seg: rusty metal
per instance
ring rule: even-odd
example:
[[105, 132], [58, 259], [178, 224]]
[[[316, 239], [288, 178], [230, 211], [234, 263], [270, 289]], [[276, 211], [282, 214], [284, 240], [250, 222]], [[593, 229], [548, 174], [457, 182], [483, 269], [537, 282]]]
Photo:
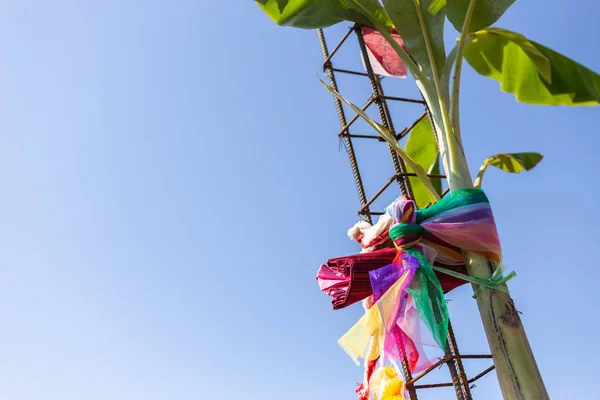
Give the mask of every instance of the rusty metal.
[[425, 105], [426, 104], [424, 100], [415, 99], [400, 97], [389, 96], [385, 95], [381, 95], [380, 98], [387, 100], [397, 101], [404, 102], [421, 104]]
[[[396, 174], [389, 178], [386, 182], [376, 193], [370, 200], [369, 199], [358, 212], [357, 215], [365, 215], [365, 212], [368, 211], [368, 208], [392, 183], [400, 177], [415, 177], [418, 175], [415, 173], [402, 172], [404, 173]], [[427, 174], [428, 177], [432, 178], [436, 178], [445, 179], [447, 176], [440, 174]]]
[[[452, 382], [448, 383], [425, 384], [421, 385], [414, 385], [415, 390], [420, 389], [434, 388], [447, 387], [453, 386], [455, 385]], [[467, 386], [473, 383], [495, 369], [495, 368], [494, 364], [486, 369], [476, 376], [472, 378], [467, 381], [468, 385]], [[464, 358], [466, 357], [462, 357], [460, 358]]]
[[[412, 380], [412, 375], [409, 368], [408, 362], [407, 362], [406, 358], [403, 358], [401, 365], [402, 365], [403, 373], [405, 381], [406, 382]], [[406, 384], [406, 390], [409, 394], [409, 398], [412, 400], [418, 400], [418, 397], [416, 392], [416, 388], [412, 384], [410, 385]]]
[[342, 73], [353, 75], [363, 76], [367, 77], [369, 76], [367, 73], [350, 70], [344, 69], [335, 68], [331, 68], [332, 71]]
[[[368, 77], [371, 87], [372, 95], [361, 109], [365, 111], [375, 102], [381, 123], [399, 140], [405, 137], [423, 118], [428, 117], [433, 128], [436, 141], [439, 139], [429, 112], [424, 101], [402, 97], [385, 95], [381, 86], [380, 77], [374, 74], [368, 59], [368, 53], [362, 37], [360, 27], [355, 26], [346, 33], [331, 53], [328, 52], [323, 31], [318, 29], [318, 35], [324, 59], [323, 69], [332, 87], [339, 92], [334, 72], [346, 73]], [[414, 377], [410, 373], [407, 360], [402, 360], [402, 367], [408, 395], [411, 400], [418, 400], [417, 390], [430, 388], [453, 387], [458, 400], [472, 400], [470, 389], [470, 384], [484, 376], [494, 369], [494, 365], [490, 367], [471, 379], [467, 378], [462, 361], [469, 359], [491, 359], [492, 355], [460, 355], [451, 324], [449, 324], [446, 353], [444, 357], [431, 366]], [[373, 135], [354, 134], [350, 132], [351, 125], [361, 116], [355, 115], [347, 122], [341, 101], [334, 96], [336, 108], [342, 129], [338, 134], [339, 138], [343, 140], [349, 159], [358, 193], [361, 207], [357, 214], [372, 224], [372, 216], [385, 214], [378, 211], [371, 211], [370, 207], [394, 181], [398, 182], [401, 193], [412, 197], [412, 190], [410, 184], [409, 177], [413, 177], [417, 174], [407, 172], [403, 160], [388, 145], [395, 173], [375, 194], [371, 199], [367, 198], [358, 165], [352, 139], [375, 139], [383, 141], [379, 136]], [[347, 69], [333, 68], [332, 58], [347, 40], [353, 31], [355, 31], [367, 73]], [[395, 101], [420, 104], [425, 105], [425, 112], [410, 125], [397, 134], [395, 133], [387, 101]], [[444, 364], [448, 366], [452, 382], [416, 385], [416, 382], [437, 368]], [[446, 179], [444, 174], [427, 174], [432, 178]]]
[[368, 212], [364, 212], [362, 215], [379, 216], [386, 214], [384, 213], [386, 212], [370, 211]]
[[[455, 390], [458, 398], [461, 398], [465, 400], [472, 400], [472, 397], [464, 368], [460, 356], [456, 356], [459, 354], [458, 348], [451, 323], [448, 320], [448, 330], [446, 354], [452, 355], [452, 359], [448, 363], [453, 381]], [[451, 364], [454, 368], [450, 367]]]
[[423, 118], [427, 116], [427, 112], [424, 112], [421, 116], [417, 118], [417, 119], [410, 127], [404, 128], [401, 132], [396, 135], [397, 140], [399, 140], [403, 138], [405, 136], [412, 131], [412, 130]]
[[[342, 128], [338, 136], [340, 136], [347, 132], [349, 127], [361, 117], [357, 114], [351, 118], [350, 121], [346, 122], [342, 124]], [[362, 111], [366, 111], [369, 107], [374, 102], [374, 98], [370, 98], [361, 109]], [[336, 103], [342, 104], [340, 100], [336, 97]], [[337, 86], [336, 89], [337, 91]]]
[[330, 68], [331, 66], [330, 60], [337, 52], [345, 42], [352, 33], [352, 29], [351, 27], [348, 31], [342, 38], [334, 48], [325, 58], [323, 65], [324, 72], [326, 68]]
[[422, 389], [433, 388], [450, 387], [454, 386], [454, 383], [452, 382], [448, 382], [450, 383], [440, 383], [432, 384], [416, 385], [414, 386], [415, 390]]
[[[468, 380], [469, 385], [487, 374], [495, 369], [495, 365], [493, 365], [491, 366], [473, 378]], [[490, 357], [491, 359], [491, 356]]]
[[[386, 102], [384, 98], [384, 93], [379, 80], [378, 76], [374, 74], [369, 60], [369, 56], [362, 34], [360, 26], [355, 26], [354, 28], [369, 80], [371, 86], [373, 98], [378, 110], [382, 125], [391, 133], [395, 136], [395, 132]], [[407, 171], [403, 161], [391, 146], [388, 146], [395, 172], [399, 174]], [[403, 195], [407, 195], [412, 198], [412, 191], [407, 177], [398, 177], [397, 180], [400, 190]]]
[[493, 358], [492, 355], [488, 354], [483, 354], [485, 355], [460, 355], [460, 358], [463, 359], [491, 359]]
[[432, 371], [448, 361], [450, 357], [446, 356], [435, 363], [420, 373], [415, 377], [406, 380], [406, 384], [409, 385], [414, 385], [414, 383], [425, 376]]
[[341, 134], [338, 136], [348, 136], [352, 138], [374, 139], [375, 139], [382, 142], [386, 140], [381, 137], [381, 136], [370, 135], [352, 134]]
[[[351, 167], [361, 204], [362, 206], [367, 200], [362, 180], [352, 142], [351, 137], [343, 137], [344, 142], [351, 166]], [[337, 97], [334, 99], [337, 113], [342, 127], [347, 125], [345, 114], [340, 100]], [[324, 59], [328, 59], [329, 56], [323, 31], [320, 28], [317, 32], [321, 49]], [[331, 86], [337, 91], [337, 84], [334, 73], [331, 67], [325, 68], [325, 73], [328, 77]], [[372, 223], [370, 216], [367, 216], [367, 220]]]

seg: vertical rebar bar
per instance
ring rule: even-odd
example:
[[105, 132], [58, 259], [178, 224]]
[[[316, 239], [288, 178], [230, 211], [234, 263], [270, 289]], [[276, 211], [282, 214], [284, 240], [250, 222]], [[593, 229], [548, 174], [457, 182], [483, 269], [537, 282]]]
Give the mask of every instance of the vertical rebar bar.
[[462, 362], [453, 330], [449, 320], [448, 326], [447, 349], [447, 354], [453, 355], [453, 362], [456, 373], [456, 382], [454, 376], [452, 376], [453, 383], [458, 396], [458, 391], [461, 390], [462, 398], [465, 400], [472, 400], [472, 397], [467, 377]]
[[[367, 199], [361, 177], [351, 137], [347, 135], [342, 135], [345, 147], [347, 152], [361, 205], [362, 207], [367, 203]], [[326, 42], [322, 29], [318, 29], [317, 32], [322, 53], [324, 58], [328, 62], [324, 66], [324, 72], [327, 76], [332, 87], [338, 92], [337, 84], [330, 60]], [[346, 126], [347, 123], [343, 107], [341, 102], [336, 96], [334, 99], [337, 113], [342, 127]], [[371, 215], [367, 213], [365, 217], [369, 223], [372, 223]], [[348, 130], [344, 133], [349, 133]]]
[[[403, 357], [401, 365], [402, 365], [403, 373], [405, 381], [406, 382], [410, 382], [413, 378], [409, 368], [409, 366], [408, 362], [405, 357]], [[411, 383], [406, 385], [406, 391], [408, 392], [410, 400], [418, 400], [418, 398], [414, 384]]]
[[[367, 73], [371, 85], [372, 93], [382, 123], [391, 133], [395, 135], [393, 124], [389, 114], [387, 103], [383, 97], [383, 91], [380, 82], [379, 77], [375, 75], [371, 66], [369, 56], [362, 34], [362, 28], [357, 25], [354, 28]], [[388, 146], [396, 175], [407, 172], [403, 161], [396, 153], [391, 146]], [[412, 197], [411, 188], [410, 189], [408, 178], [400, 175], [397, 180], [402, 194]]]
[[[373, 70], [370, 63], [369, 57], [362, 34], [362, 30], [360, 26], [355, 26], [354, 28], [369, 79], [372, 91], [372, 96], [375, 101], [382, 124], [395, 136], [395, 132], [386, 101], [383, 97], [383, 92], [380, 81], [378, 76], [374, 74]], [[392, 146], [388, 146], [394, 169], [396, 174], [401, 174], [407, 172], [403, 160], [399, 158]], [[408, 177], [404, 176], [398, 176], [397, 180], [401, 193], [412, 198], [413, 196]], [[412, 377], [407, 360], [404, 356], [401, 361], [405, 381], [409, 381]], [[408, 385], [407, 390], [411, 400], [419, 400], [416, 391], [413, 385]]]
[[[472, 400], [468, 381], [460, 355], [452, 327], [449, 320], [448, 327], [447, 344], [446, 355], [453, 357], [447, 365], [448, 365], [458, 400]], [[436, 142], [439, 149], [439, 140], [438, 133], [433, 122], [432, 114], [427, 104], [425, 107], [428, 119], [433, 131]]]

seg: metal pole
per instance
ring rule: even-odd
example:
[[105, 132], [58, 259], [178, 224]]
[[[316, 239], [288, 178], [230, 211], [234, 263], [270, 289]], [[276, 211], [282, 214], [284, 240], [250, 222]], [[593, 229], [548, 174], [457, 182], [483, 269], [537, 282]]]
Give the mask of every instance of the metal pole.
[[[451, 324], [449, 321], [448, 328], [447, 344], [446, 355], [452, 356], [452, 358], [448, 364], [449, 366], [451, 375], [457, 396], [460, 400], [461, 396], [465, 400], [472, 400], [469, 384], [460, 355], [457, 344]], [[439, 148], [439, 140], [438, 133], [433, 122], [432, 116], [428, 106], [426, 104], [426, 113], [434, 134], [435, 140]], [[454, 367], [450, 367], [452, 363]]]
[[[383, 97], [383, 90], [380, 83], [379, 77], [375, 75], [370, 64], [367, 49], [365, 45], [360, 26], [355, 26], [354, 28], [365, 65], [371, 86], [373, 98], [376, 104], [382, 125], [386, 127], [391, 133], [395, 135], [393, 124], [391, 120], [387, 103]], [[406, 172], [404, 162], [396, 153], [391, 146], [388, 146], [396, 175]], [[407, 195], [412, 198], [412, 191], [407, 177], [399, 176], [397, 180], [402, 194]]]
[[[355, 32], [357, 36], [360, 48], [372, 89], [373, 97], [377, 106], [382, 123], [393, 135], [395, 133], [392, 121], [378, 76], [374, 74], [369, 60], [369, 56], [362, 35], [360, 26], [355, 26]], [[447, 363], [454, 386], [456, 394], [458, 400], [470, 400], [470, 392], [467, 386], [462, 385], [463, 381], [460, 377], [455, 360], [452, 359]], [[390, 146], [390, 153], [396, 174], [407, 172], [403, 161]], [[412, 198], [412, 190], [408, 178], [403, 176], [398, 181], [402, 194], [405, 194]], [[446, 350], [447, 354], [453, 355], [449, 345]], [[453, 336], [448, 340], [456, 344], [455, 339]], [[465, 397], [465, 391], [469, 393], [469, 397]], [[408, 369], [403, 365], [403, 370], [408, 371]], [[411, 379], [408, 375], [405, 380]], [[413, 394], [409, 392], [412, 398]], [[414, 397], [416, 400], [416, 391]], [[464, 376], [464, 369], [462, 373]], [[449, 336], [451, 335], [449, 330]]]
[[[342, 135], [344, 143], [348, 156], [359, 197], [360, 203], [364, 207], [367, 202], [367, 199], [361, 177], [351, 137], [347, 134], [349, 129], [346, 129], [346, 135]], [[331, 65], [330, 58], [325, 39], [322, 29], [318, 29], [317, 32], [322, 53], [325, 60], [324, 71], [328, 78], [331, 86], [337, 91], [337, 84], [333, 70]], [[337, 113], [342, 127], [348, 126], [341, 101], [336, 96], [334, 99]], [[371, 214], [366, 214], [367, 221], [372, 224]]]
[[[464, 400], [472, 400], [472, 397], [468, 381], [460, 355], [452, 327], [449, 321], [448, 330], [447, 345], [446, 354], [452, 356], [451, 364], [452, 362], [454, 365], [454, 369], [456, 372], [456, 377], [452, 376], [453, 382], [458, 399], [459, 397], [459, 390], [462, 392], [461, 395]], [[452, 374], [452, 367], [451, 369], [451, 376]]]

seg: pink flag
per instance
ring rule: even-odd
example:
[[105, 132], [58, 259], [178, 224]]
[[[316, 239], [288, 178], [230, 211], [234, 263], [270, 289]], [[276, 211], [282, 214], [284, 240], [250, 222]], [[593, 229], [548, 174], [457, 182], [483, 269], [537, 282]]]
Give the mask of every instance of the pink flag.
[[[387, 41], [379, 32], [371, 28], [363, 27], [363, 36], [369, 58], [374, 74], [386, 76], [406, 77], [407, 71], [406, 65], [400, 58], [392, 47]], [[404, 47], [404, 42], [398, 33], [394, 30], [391, 35], [397, 43]]]

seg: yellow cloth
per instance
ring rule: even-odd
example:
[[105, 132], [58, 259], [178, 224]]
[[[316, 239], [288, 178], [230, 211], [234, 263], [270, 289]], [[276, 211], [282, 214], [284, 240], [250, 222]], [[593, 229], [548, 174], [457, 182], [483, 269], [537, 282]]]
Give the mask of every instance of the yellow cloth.
[[384, 338], [384, 326], [381, 311], [386, 316], [390, 316], [395, 308], [400, 298], [399, 294], [400, 290], [408, 276], [405, 274], [384, 294], [378, 302], [369, 309], [351, 329], [338, 340], [338, 343], [357, 365], [360, 365], [358, 358], [362, 358], [368, 361], [374, 360], [379, 357]]
[[[360, 365], [358, 358], [362, 358], [369, 361], [379, 358], [381, 348], [378, 344], [383, 342], [383, 336], [384, 332], [382, 319], [377, 305], [373, 305], [348, 332], [339, 339], [338, 343], [357, 365]], [[370, 346], [371, 342], [375, 345]]]
[[373, 396], [373, 400], [404, 400], [403, 394], [404, 392], [404, 382], [398, 376], [398, 374], [394, 368], [390, 366], [385, 366], [377, 369], [374, 373], [369, 384], [369, 388]]

